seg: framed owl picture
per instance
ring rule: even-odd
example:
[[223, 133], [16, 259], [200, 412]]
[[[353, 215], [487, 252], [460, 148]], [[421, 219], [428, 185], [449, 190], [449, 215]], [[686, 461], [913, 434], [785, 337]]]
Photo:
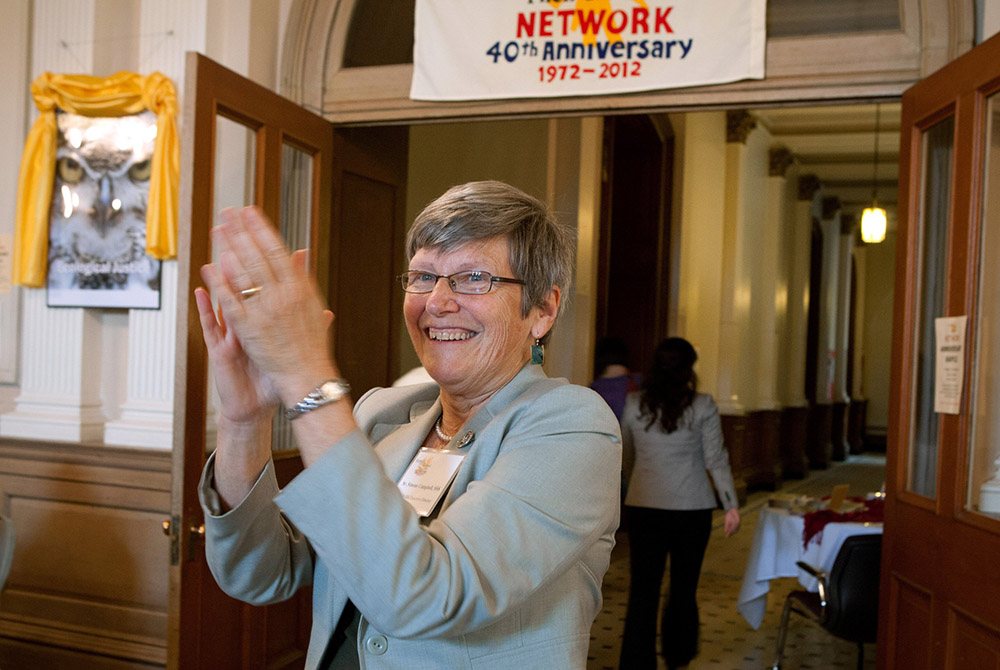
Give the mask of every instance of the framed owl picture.
[[115, 117], [97, 117], [77, 115], [59, 110], [56, 114], [57, 128], [56, 160], [50, 211], [47, 283], [47, 305], [55, 306], [159, 309], [161, 264], [146, 253], [146, 218], [152, 160], [157, 129], [157, 116], [150, 111]]

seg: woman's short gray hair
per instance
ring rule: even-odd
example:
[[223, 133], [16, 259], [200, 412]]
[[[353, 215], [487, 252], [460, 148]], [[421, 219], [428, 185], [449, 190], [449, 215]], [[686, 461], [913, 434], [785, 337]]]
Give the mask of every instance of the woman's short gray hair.
[[568, 297], [575, 265], [576, 237], [574, 228], [558, 220], [543, 202], [506, 183], [495, 181], [476, 181], [453, 187], [428, 205], [416, 218], [407, 235], [406, 250], [408, 262], [419, 249], [424, 248], [448, 252], [472, 242], [504, 237], [509, 243], [509, 263], [516, 277], [525, 281], [522, 300], [522, 312], [525, 318], [533, 307], [542, 305], [554, 286], [559, 286], [562, 296], [560, 312]]

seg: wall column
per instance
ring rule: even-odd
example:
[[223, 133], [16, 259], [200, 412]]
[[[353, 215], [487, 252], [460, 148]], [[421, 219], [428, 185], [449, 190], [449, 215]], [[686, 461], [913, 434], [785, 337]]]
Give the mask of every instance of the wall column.
[[[674, 126], [677, 139], [675, 158], [680, 192], [680, 222], [679, 286], [677, 320], [678, 334], [689, 340], [698, 351], [699, 359], [696, 367], [700, 390], [713, 395], [720, 408], [726, 445], [729, 452], [738, 496], [745, 497], [746, 484], [741, 472], [743, 429], [742, 407], [735, 408], [732, 400], [735, 368], [723, 342], [736, 340], [735, 325], [724, 333], [719, 324], [732, 322], [732, 294], [727, 283], [726, 257], [731, 267], [734, 250], [728, 239], [733, 233], [727, 224], [728, 206], [720, 196], [720, 190], [728, 189], [725, 179], [729, 173], [729, 151], [726, 140], [726, 115], [721, 112], [688, 113]], [[731, 271], [727, 281], [734, 281]]]
[[781, 297], [786, 291], [783, 279], [784, 246], [787, 242], [784, 237], [785, 229], [784, 223], [787, 217], [785, 202], [786, 181], [785, 173], [794, 160], [791, 152], [783, 148], [770, 150], [766, 200], [766, 220], [762, 226], [760, 242], [755, 249], [757, 279], [755, 286], [760, 299], [754, 301], [754, 316], [752, 326], [758, 347], [757, 362], [755, 409], [772, 410], [780, 408], [781, 403], [778, 379], [784, 378], [784, 372], [778, 369], [779, 349], [782, 345], [778, 323], [784, 321], [786, 312], [785, 300]]
[[809, 402], [805, 392], [808, 349], [807, 344], [809, 307], [812, 232], [815, 196], [821, 186], [816, 175], [804, 175], [797, 180], [797, 199], [791, 212], [790, 271], [788, 291], [786, 345], [788, 353], [783, 396], [781, 458], [783, 477], [802, 478], [809, 472], [806, 448], [808, 437]]
[[[159, 310], [129, 310], [126, 396], [120, 408], [120, 417], [107, 424], [103, 440], [110, 445], [171, 449], [173, 429], [177, 299], [177, 261], [166, 261], [162, 264], [161, 285], [161, 306]], [[161, 71], [173, 81], [179, 97], [183, 95], [186, 50], [205, 50], [204, 36], [207, 12], [203, 0], [185, 0], [169, 3], [143, 0], [139, 17], [141, 39], [139, 72]], [[165, 26], [184, 27], [168, 35]]]
[[748, 485], [773, 489], [780, 485], [782, 473], [780, 454], [781, 422], [781, 406], [778, 381], [783, 375], [782, 357], [779, 353], [782, 344], [779, 324], [784, 325], [787, 301], [781, 297], [786, 294], [785, 266], [785, 223], [787, 216], [785, 203], [786, 185], [785, 173], [793, 162], [793, 155], [786, 148], [776, 148], [769, 151], [765, 215], [759, 227], [759, 243], [754, 250], [757, 261], [750, 268], [755, 276], [752, 300], [754, 319], [748, 325], [754, 338], [756, 391], [752, 409], [749, 413], [746, 440]]
[[848, 408], [850, 401], [850, 391], [847, 381], [849, 368], [853, 365], [853, 361], [849, 360], [850, 340], [852, 265], [853, 257], [852, 251], [855, 220], [853, 216], [841, 213], [839, 234], [837, 238], [838, 256], [838, 271], [836, 293], [835, 349], [832, 404], [833, 414], [831, 442], [832, 448], [832, 458], [839, 461], [845, 459], [849, 449], [847, 438]]
[[721, 295], [718, 325], [718, 393], [716, 400], [719, 406], [724, 438], [728, 446], [734, 478], [745, 486], [753, 479], [755, 457], [748, 451], [747, 430], [748, 425], [745, 369], [751, 365], [747, 358], [752, 340], [748, 331], [750, 303], [753, 287], [749, 270], [745, 265], [746, 239], [746, 140], [757, 123], [747, 111], [739, 110], [726, 113], [726, 158], [725, 165]]
[[[101, 375], [101, 326], [98, 311], [80, 308], [48, 308], [45, 288], [23, 289], [21, 337], [20, 392], [14, 400], [14, 410], [0, 417], [0, 436], [71, 441], [94, 441], [102, 438], [104, 418], [101, 407], [100, 387]], [[44, 72], [90, 72], [94, 65], [93, 48], [79, 45], [94, 45], [95, 1], [72, 2], [57, 0], [36, 0], [34, 7], [30, 81]], [[31, 103], [31, 123], [38, 116]]]
[[808, 455], [811, 467], [821, 469], [828, 467], [833, 455], [832, 435], [833, 403], [837, 357], [837, 330], [840, 264], [841, 213], [839, 200], [835, 197], [823, 198], [821, 227], [823, 243], [821, 280], [819, 290], [819, 315], [818, 344], [816, 352], [816, 376], [815, 403], [811, 409]]
[[852, 371], [848, 392], [849, 398], [847, 441], [850, 453], [859, 454], [865, 450], [865, 428], [867, 412], [867, 401], [865, 383], [865, 320], [867, 293], [867, 245], [862, 243], [852, 246], [852, 256], [854, 260], [855, 276], [855, 285], [853, 307], [854, 330], [852, 334], [854, 344], [852, 360], [848, 363]]
[[719, 398], [719, 312], [722, 299], [722, 258], [719, 251], [724, 245], [723, 205], [718, 193], [725, 169], [725, 121], [723, 112], [688, 113], [680, 118], [670, 118], [677, 134], [676, 155], [680, 210], [677, 332], [692, 343], [698, 352], [697, 370], [700, 390]]
[[175, 341], [177, 305], [177, 261], [167, 261], [162, 264], [161, 285], [161, 306], [159, 310], [130, 310], [129, 317], [126, 398], [122, 405], [120, 418], [107, 424], [104, 433], [104, 442], [113, 445], [172, 449], [175, 363]]

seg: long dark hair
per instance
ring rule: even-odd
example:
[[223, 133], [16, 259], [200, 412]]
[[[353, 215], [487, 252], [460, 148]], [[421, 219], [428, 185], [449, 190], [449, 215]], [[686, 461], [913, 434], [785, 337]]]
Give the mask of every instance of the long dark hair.
[[678, 427], [678, 423], [684, 412], [692, 403], [696, 394], [697, 376], [692, 367], [697, 359], [697, 353], [688, 341], [679, 337], [671, 337], [660, 343], [655, 349], [653, 362], [648, 374], [643, 381], [640, 399], [641, 416], [648, 417], [647, 430], [658, 420], [667, 433], [673, 433]]

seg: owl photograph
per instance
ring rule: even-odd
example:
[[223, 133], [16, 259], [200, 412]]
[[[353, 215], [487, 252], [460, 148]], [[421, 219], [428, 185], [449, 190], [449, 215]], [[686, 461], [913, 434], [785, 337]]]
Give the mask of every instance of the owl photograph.
[[87, 117], [59, 111], [57, 115], [58, 132], [56, 161], [50, 212], [47, 287], [47, 305], [137, 308], [159, 308], [160, 263], [146, 254], [146, 214], [157, 117], [151, 112], [112, 118]]

